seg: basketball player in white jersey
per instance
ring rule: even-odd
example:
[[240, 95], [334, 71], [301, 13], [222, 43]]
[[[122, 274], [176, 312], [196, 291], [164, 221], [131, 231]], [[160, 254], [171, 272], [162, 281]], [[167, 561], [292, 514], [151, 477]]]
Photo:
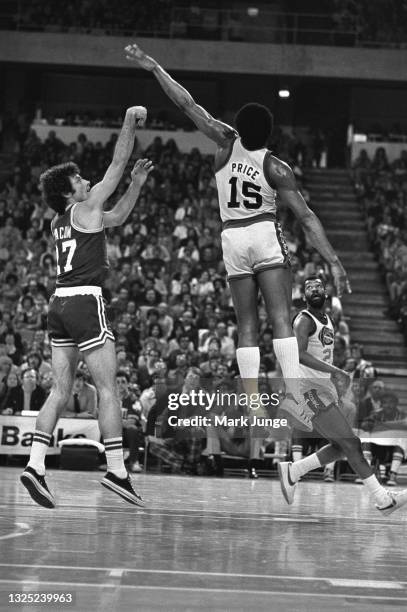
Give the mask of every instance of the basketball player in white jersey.
[[260, 362], [258, 342], [258, 291], [260, 287], [274, 335], [274, 350], [281, 367], [291, 399], [285, 401], [283, 406], [293, 417], [298, 428], [312, 431], [311, 413], [299, 395], [297, 383], [299, 362], [297, 341], [293, 334], [290, 317], [291, 297], [291, 275], [288, 251], [281, 229], [276, 219], [276, 195], [291, 208], [300, 221], [310, 242], [330, 264], [338, 294], [350, 289], [346, 273], [315, 214], [309, 209], [297, 188], [295, 178], [289, 166], [271, 154], [265, 147], [272, 130], [272, 116], [266, 107], [256, 104], [247, 104], [236, 115], [236, 130], [213, 117], [193, 100], [192, 96], [179, 84], [152, 58], [147, 55], [134, 43], [125, 48], [126, 58], [142, 68], [152, 72], [163, 89], [175, 104], [181, 108], [200, 130], [218, 145], [215, 157], [215, 166], [221, 218], [223, 222], [222, 241], [223, 255], [237, 318], [239, 339], [236, 354], [241, 377], [247, 394], [258, 393], [257, 381]]
[[386, 516], [407, 503], [407, 489], [397, 493], [389, 492], [380, 485], [370, 466], [363, 455], [360, 439], [355, 434], [338, 407], [338, 394], [330, 377], [346, 379], [349, 384], [349, 375], [333, 365], [334, 327], [332, 321], [325, 312], [325, 302], [327, 298], [324, 283], [320, 278], [313, 276], [305, 280], [305, 296], [307, 307], [298, 314], [294, 321], [294, 331], [298, 341], [301, 373], [301, 391], [314, 415], [313, 422], [314, 430], [331, 442], [313, 454], [294, 463], [281, 461], [278, 466], [281, 488], [287, 503], [293, 504], [296, 484], [302, 476], [312, 470], [346, 457], [350, 465], [366, 486], [380, 512]]

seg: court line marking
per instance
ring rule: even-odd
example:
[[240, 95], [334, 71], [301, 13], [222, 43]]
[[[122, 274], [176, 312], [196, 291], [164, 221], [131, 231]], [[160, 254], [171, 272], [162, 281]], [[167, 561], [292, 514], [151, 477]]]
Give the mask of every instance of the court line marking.
[[[275, 512], [276, 515], [289, 517], [293, 520], [296, 518], [320, 519], [326, 521], [343, 521], [347, 520], [356, 524], [362, 522], [369, 525], [404, 526], [407, 519], [397, 521], [393, 519], [385, 520], [385, 517], [361, 517], [337, 515], [327, 515], [311, 513], [306, 514], [297, 512], [293, 513]], [[148, 515], [153, 515], [153, 512], [147, 507], [142, 508], [140, 507], [133, 511], [121, 510], [120, 506], [107, 505], [102, 507], [90, 506], [81, 506], [69, 504], [58, 504], [55, 510], [69, 511], [69, 509], [78, 509], [83, 513], [87, 512], [91, 514], [102, 512], [109, 514], [134, 514], [136, 511], [141, 514]], [[171, 513], [169, 508], [163, 508], [162, 511], [168, 511], [169, 516], [201, 517], [210, 518], [210, 514], [218, 514], [221, 519], [225, 514], [227, 518], [250, 520], [250, 517], [256, 513], [254, 512], [243, 513], [245, 512], [235, 513], [231, 510], [214, 510], [202, 509], [202, 510], [182, 508], [186, 514], [177, 514]], [[18, 506], [22, 506], [25, 511], [28, 508], [34, 508], [33, 504], [19, 502], [8, 506], [2, 506], [6, 509], [11, 508], [15, 511]], [[256, 520], [266, 520], [274, 517], [272, 511], [270, 514], [262, 513], [261, 516], [255, 517]], [[198, 515], [197, 512], [206, 513]], [[404, 515], [399, 515], [400, 519]], [[109, 509], [116, 510], [111, 512]]]
[[[402, 582], [383, 581], [365, 580], [361, 582], [363, 582], [363, 587], [367, 588], [398, 589], [404, 589]], [[332, 586], [345, 587], [360, 587], [360, 581], [356, 579], [336, 578], [332, 578], [327, 580]]]
[[[79, 571], [102, 572], [112, 573], [112, 572], [157, 574], [219, 577], [227, 578], [272, 579], [292, 581], [330, 582], [336, 580], [334, 577], [322, 577], [274, 575], [233, 573], [213, 572], [206, 572], [186, 570], [168, 570], [129, 568], [93, 567], [43, 564], [39, 565], [33, 564], [20, 564], [0, 563], [0, 567], [40, 569], [54, 569]], [[379, 583], [368, 580], [358, 580], [350, 579], [341, 579], [353, 582], [358, 582], [357, 586], [362, 587], [366, 586], [373, 588], [389, 588], [402, 589], [407, 585], [407, 581], [382, 581], [386, 584], [391, 586], [381, 587]], [[379, 584], [379, 586], [375, 587], [374, 584]]]
[[15, 526], [18, 528], [16, 530], [8, 534], [0, 536], [0, 540], [4, 540], [23, 536], [28, 534], [32, 532], [34, 530], [26, 523], [15, 522]]
[[122, 577], [125, 570], [118, 568], [114, 568], [116, 569], [112, 569], [109, 573], [109, 577], [116, 578], [120, 578]]
[[6, 580], [0, 579], [0, 583], [25, 585], [32, 584], [40, 584], [41, 587], [45, 585], [71, 587], [79, 587], [105, 589], [119, 589], [146, 590], [153, 591], [160, 590], [164, 591], [199, 592], [227, 593], [231, 594], [278, 595], [283, 595], [288, 598], [291, 595], [297, 598], [301, 596], [311, 597], [345, 599], [349, 598], [361, 600], [379, 600], [407, 602], [407, 597], [361, 595], [346, 593], [341, 594], [335, 593], [295, 592], [291, 594], [286, 591], [272, 590], [249, 590], [224, 588], [186, 587], [177, 586], [145, 585], [147, 586], [138, 585], [104, 584], [83, 582], [43, 581], [40, 582], [32, 580]]

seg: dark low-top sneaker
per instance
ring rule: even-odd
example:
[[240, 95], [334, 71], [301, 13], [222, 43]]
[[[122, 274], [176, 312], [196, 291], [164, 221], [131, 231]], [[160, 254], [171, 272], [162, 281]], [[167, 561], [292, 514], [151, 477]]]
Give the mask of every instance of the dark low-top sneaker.
[[125, 478], [120, 478], [110, 472], [107, 472], [101, 482], [101, 485], [117, 494], [129, 503], [140, 506], [144, 506], [144, 501], [140, 495], [135, 490], [131, 479], [129, 475]]
[[52, 494], [49, 490], [45, 480], [45, 476], [38, 474], [31, 466], [27, 466], [22, 474], [21, 473], [20, 479], [22, 483], [27, 490], [33, 500], [40, 505], [47, 508], [55, 508], [56, 505], [54, 496]]

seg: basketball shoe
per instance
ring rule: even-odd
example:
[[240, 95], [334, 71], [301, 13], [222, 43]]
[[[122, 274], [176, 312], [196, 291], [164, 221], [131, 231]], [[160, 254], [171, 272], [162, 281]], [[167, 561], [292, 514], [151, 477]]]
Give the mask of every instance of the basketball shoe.
[[385, 516], [389, 515], [403, 506], [407, 504], [407, 488], [399, 492], [392, 492], [388, 491], [389, 499], [389, 505], [383, 507], [379, 507], [376, 503], [376, 507], [379, 512]]
[[31, 466], [27, 466], [20, 477], [20, 481], [27, 490], [32, 499], [38, 504], [47, 508], [55, 508], [56, 505], [54, 497], [49, 490], [45, 480], [45, 476], [38, 474]]
[[293, 462], [279, 462], [277, 466], [280, 482], [281, 489], [284, 497], [288, 504], [293, 504], [295, 492], [297, 483], [292, 481], [290, 474], [290, 468]]
[[127, 478], [120, 478], [111, 472], [107, 472], [101, 482], [101, 485], [117, 494], [129, 503], [140, 506], [144, 506], [144, 501], [140, 495], [135, 490], [131, 479], [128, 473]]

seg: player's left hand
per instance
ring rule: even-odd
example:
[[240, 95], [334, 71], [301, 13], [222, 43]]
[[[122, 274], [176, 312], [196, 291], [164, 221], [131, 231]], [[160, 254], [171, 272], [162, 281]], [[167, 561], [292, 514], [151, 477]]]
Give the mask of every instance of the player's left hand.
[[134, 62], [141, 68], [151, 71], [158, 65], [156, 61], [151, 57], [145, 54], [140, 47], [136, 44], [132, 44], [125, 47], [126, 59], [130, 61]]
[[148, 175], [154, 168], [152, 161], [146, 159], [141, 159], [137, 160], [131, 172], [131, 178], [132, 182], [135, 182], [142, 186], [146, 180]]
[[350, 282], [346, 272], [339, 259], [337, 262], [331, 265], [331, 271], [333, 278], [334, 284], [337, 292], [337, 296], [341, 297], [345, 291], [345, 293], [352, 293]]
[[338, 381], [340, 380], [344, 385], [346, 390], [349, 386], [351, 382], [351, 379], [347, 372], [344, 371], [338, 368], [332, 375], [334, 382]]

